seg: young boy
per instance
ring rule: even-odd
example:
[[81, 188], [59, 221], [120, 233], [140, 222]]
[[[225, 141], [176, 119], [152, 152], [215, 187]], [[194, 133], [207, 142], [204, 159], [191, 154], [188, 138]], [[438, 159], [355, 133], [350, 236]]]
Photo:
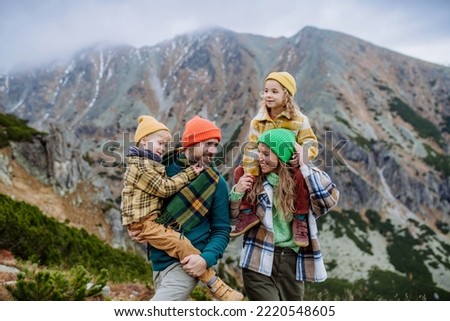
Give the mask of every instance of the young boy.
[[[196, 178], [205, 169], [201, 163], [190, 166], [176, 175], [167, 178], [165, 168], [161, 161], [167, 145], [171, 140], [171, 135], [168, 128], [151, 116], [139, 116], [138, 125], [134, 138], [136, 145], [129, 148], [127, 158], [128, 165], [124, 178], [124, 186], [122, 192], [121, 212], [123, 225], [136, 237], [147, 242], [155, 248], [165, 251], [168, 255], [181, 260], [192, 254], [197, 254], [201, 252], [194, 247], [190, 241], [172, 228], [167, 228], [163, 225], [156, 222], [161, 213], [161, 209], [164, 199], [174, 195]], [[213, 268], [209, 268], [199, 279], [208, 286], [212, 294], [216, 299], [225, 301], [232, 300], [242, 300], [241, 293], [234, 291], [219, 291], [213, 285], [223, 282], [217, 277]]]

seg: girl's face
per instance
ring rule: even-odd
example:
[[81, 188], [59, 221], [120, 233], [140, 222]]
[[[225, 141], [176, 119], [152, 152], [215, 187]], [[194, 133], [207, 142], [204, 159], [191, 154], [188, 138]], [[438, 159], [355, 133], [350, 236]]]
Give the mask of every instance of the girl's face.
[[281, 108], [284, 106], [285, 102], [285, 94], [283, 88], [279, 82], [275, 80], [270, 79], [266, 81], [265, 86], [263, 93], [263, 97], [267, 108]]
[[258, 145], [259, 163], [261, 170], [263, 174], [267, 174], [273, 172], [277, 172], [279, 161], [279, 160], [277, 156], [268, 146], [263, 143], [259, 143]]

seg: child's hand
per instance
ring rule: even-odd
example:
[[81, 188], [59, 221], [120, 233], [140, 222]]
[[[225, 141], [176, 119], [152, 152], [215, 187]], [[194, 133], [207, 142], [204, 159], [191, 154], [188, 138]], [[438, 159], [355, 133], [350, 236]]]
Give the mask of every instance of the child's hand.
[[196, 174], [200, 174], [204, 169], [205, 168], [203, 164], [204, 163], [198, 162], [194, 165], [193, 164], [193, 168], [196, 173]]
[[[304, 158], [303, 147], [299, 144], [296, 142], [294, 146], [296, 151], [294, 154], [296, 159], [296, 167], [297, 167], [305, 165]], [[291, 160], [290, 162], [292, 162], [292, 159], [294, 159], [294, 156]]]
[[289, 162], [290, 165], [295, 168], [298, 167], [299, 167], [299, 157], [298, 157], [299, 155], [296, 151], [292, 156]]
[[254, 179], [252, 175], [248, 173], [245, 173], [239, 180], [235, 187], [234, 191], [238, 193], [243, 193], [251, 189]]
[[127, 231], [129, 235], [132, 240], [138, 243], [146, 244], [147, 243], [146, 239], [141, 236], [140, 237], [141, 231], [134, 231], [128, 228], [127, 227]]

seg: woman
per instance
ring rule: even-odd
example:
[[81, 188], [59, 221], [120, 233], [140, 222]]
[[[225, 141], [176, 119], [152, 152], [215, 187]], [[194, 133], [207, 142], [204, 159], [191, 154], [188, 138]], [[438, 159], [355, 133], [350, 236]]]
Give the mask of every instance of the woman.
[[[302, 148], [296, 141], [292, 131], [285, 129], [272, 129], [263, 133], [258, 140], [259, 167], [261, 175], [254, 177], [239, 168], [235, 171], [236, 184], [230, 193], [231, 211], [231, 218], [235, 219], [239, 216], [241, 200], [245, 197], [258, 217], [261, 223], [253, 227], [244, 234], [244, 243], [240, 259], [245, 289], [250, 300], [261, 301], [295, 301], [303, 299], [304, 289], [304, 281], [321, 282], [327, 278], [317, 233], [316, 218], [327, 213], [337, 202], [339, 193], [327, 174], [316, 168], [305, 165]], [[294, 241], [291, 225], [298, 197], [303, 188], [309, 193], [309, 208], [308, 219], [310, 243], [307, 247], [298, 247]], [[289, 167], [289, 161], [294, 154], [298, 154], [299, 168]]]

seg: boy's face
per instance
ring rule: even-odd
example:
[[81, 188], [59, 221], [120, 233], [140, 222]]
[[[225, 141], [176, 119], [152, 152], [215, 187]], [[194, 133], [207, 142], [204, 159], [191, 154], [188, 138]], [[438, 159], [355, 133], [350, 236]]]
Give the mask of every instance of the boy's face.
[[171, 136], [169, 132], [164, 130], [163, 130], [156, 132], [147, 136], [142, 139], [142, 144], [143, 148], [151, 151], [155, 154], [161, 157], [167, 149], [168, 145], [169, 144], [171, 140]]
[[267, 107], [268, 108], [276, 108], [283, 107], [285, 102], [285, 94], [283, 88], [279, 82], [275, 80], [270, 79], [266, 81], [265, 86], [263, 93], [264, 100]]

